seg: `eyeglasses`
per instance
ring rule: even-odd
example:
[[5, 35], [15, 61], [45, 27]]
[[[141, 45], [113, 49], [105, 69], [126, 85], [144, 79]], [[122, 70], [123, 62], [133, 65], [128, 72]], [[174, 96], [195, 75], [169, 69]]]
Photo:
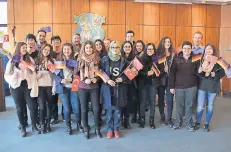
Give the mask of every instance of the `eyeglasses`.
[[119, 49], [121, 47], [111, 47], [111, 49]]

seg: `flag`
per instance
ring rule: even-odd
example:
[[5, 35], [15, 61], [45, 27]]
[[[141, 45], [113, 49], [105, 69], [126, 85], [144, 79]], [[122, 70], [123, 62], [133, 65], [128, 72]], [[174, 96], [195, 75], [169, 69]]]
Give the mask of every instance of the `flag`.
[[47, 68], [48, 68], [50, 72], [54, 73], [55, 71], [55, 66], [51, 63], [50, 62], [47, 66]]
[[218, 57], [211, 55], [206, 55], [205, 53], [204, 58], [204, 60], [206, 60], [213, 64], [216, 64]]
[[160, 64], [166, 61], [166, 57], [167, 59], [166, 55], [158, 59], [158, 64]]
[[43, 27], [39, 30], [43, 30], [47, 32], [47, 33], [50, 32], [51, 32], [51, 27], [49, 26], [47, 27]]
[[59, 74], [61, 70], [57, 69], [55, 69], [54, 73], [56, 74], [54, 75], [58, 75]]
[[64, 61], [66, 62], [66, 67], [70, 67], [77, 68], [78, 67], [78, 63], [77, 60], [68, 60]]
[[55, 61], [55, 68], [58, 69], [64, 69], [65, 67], [65, 62], [63, 61]]
[[155, 63], [154, 65], [153, 63], [152, 68], [152, 69], [157, 77], [160, 75], [160, 72]]
[[143, 66], [141, 62], [135, 57], [132, 63], [132, 64], [139, 72], [142, 68], [143, 70]]
[[78, 91], [79, 81], [80, 83], [80, 77], [78, 76], [79, 77], [75, 77], [72, 83], [72, 91]]
[[227, 70], [230, 66], [226, 61], [221, 58], [220, 57], [217, 61], [218, 64], [225, 70]]
[[23, 60], [20, 62], [23, 64], [24, 68], [27, 68], [33, 71], [35, 71], [35, 66], [33, 64]]
[[225, 73], [227, 77], [227, 78], [231, 78], [231, 66], [229, 66], [229, 67], [226, 71], [225, 69]]
[[98, 72], [97, 70], [96, 75], [100, 77], [104, 82], [105, 83], [110, 79], [105, 72], [99, 71]]
[[201, 60], [202, 55], [198, 55], [200, 54], [192, 56], [192, 62], [197, 62], [195, 61]]
[[16, 63], [20, 62], [21, 59], [21, 55], [16, 55], [14, 56], [13, 56], [12, 60], [15, 64]]
[[138, 72], [133, 71], [129, 68], [131, 67], [129, 66], [124, 70], [124, 74], [131, 80], [133, 80], [138, 74]]
[[158, 63], [158, 61], [159, 57], [157, 56], [156, 55], [153, 59], [153, 63]]

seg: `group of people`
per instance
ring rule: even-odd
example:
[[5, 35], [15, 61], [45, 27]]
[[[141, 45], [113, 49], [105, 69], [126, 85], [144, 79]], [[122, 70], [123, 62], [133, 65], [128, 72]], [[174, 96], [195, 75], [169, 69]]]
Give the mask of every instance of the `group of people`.
[[[72, 35], [72, 42], [62, 44], [60, 36], [52, 36], [50, 44], [46, 42], [46, 32], [42, 30], [38, 30], [37, 37], [31, 33], [26, 36], [26, 42], [18, 42], [12, 55], [9, 53], [9, 61], [7, 64], [5, 72], [5, 80], [9, 83], [11, 94], [15, 102], [19, 124], [19, 128], [23, 137], [27, 136], [26, 127], [28, 126], [27, 107], [29, 108], [32, 127], [32, 132], [43, 133], [51, 132], [50, 124], [56, 124], [58, 121], [58, 99], [61, 100], [63, 108], [63, 118], [66, 124], [67, 133], [71, 135], [73, 125], [71, 115], [73, 114], [77, 130], [83, 133], [86, 139], [90, 139], [90, 127], [88, 123], [89, 102], [90, 101], [94, 117], [95, 134], [98, 138], [102, 137], [101, 131], [102, 123], [101, 115], [104, 108], [106, 113], [107, 138], [120, 138], [120, 130], [132, 128], [130, 123], [138, 123], [140, 128], [144, 128], [147, 105], [149, 106], [149, 124], [150, 128], [155, 129], [155, 102], [158, 96], [158, 106], [161, 118], [160, 123], [176, 129], [181, 129], [183, 118], [185, 116], [185, 123], [188, 130], [193, 131], [200, 128], [200, 123], [204, 108], [206, 105], [206, 118], [204, 126], [205, 131], [209, 131], [209, 126], [213, 112], [213, 108], [216, 96], [220, 89], [220, 80], [225, 74], [224, 69], [220, 65], [209, 62], [203, 58], [204, 54], [209, 55], [217, 56], [216, 48], [212, 45], [208, 44], [204, 47], [200, 46], [203, 36], [201, 32], [194, 33], [193, 37], [194, 45], [188, 41], [183, 42], [180, 51], [176, 52], [173, 47], [172, 40], [168, 37], [163, 37], [157, 47], [152, 42], [145, 45], [142, 40], [133, 41], [135, 35], [132, 30], [127, 31], [125, 41], [121, 44], [117, 41], [108, 39], [92, 41], [87, 41], [82, 44], [80, 42], [80, 36], [77, 32]], [[124, 70], [133, 63], [135, 58], [144, 66], [136, 73], [137, 75], [132, 81], [124, 74]], [[60, 61], [65, 61], [66, 63], [71, 60], [77, 61], [77, 66], [68, 65], [55, 71], [50, 70], [49, 66]], [[176, 101], [176, 121], [172, 120], [174, 94]], [[73, 90], [73, 82], [79, 77], [78, 90]], [[97, 71], [104, 73], [108, 78], [103, 80], [98, 76]], [[167, 58], [162, 62], [155, 62], [156, 57], [160, 58], [164, 56]], [[193, 60], [197, 54], [201, 54], [200, 60]], [[165, 103], [165, 97], [167, 106], [167, 117], [164, 111]]]

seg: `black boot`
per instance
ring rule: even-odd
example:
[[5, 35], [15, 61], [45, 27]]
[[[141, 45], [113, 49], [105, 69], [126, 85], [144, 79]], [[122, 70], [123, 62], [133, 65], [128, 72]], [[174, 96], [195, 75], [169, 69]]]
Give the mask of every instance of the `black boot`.
[[81, 122], [77, 122], [76, 125], [77, 123], [77, 130], [78, 130], [82, 133], [84, 133], [84, 129], [81, 124]]
[[95, 134], [97, 137], [98, 138], [102, 138], [102, 133], [101, 135], [100, 129], [95, 129]]
[[150, 117], [149, 122], [151, 128], [154, 129], [155, 129], [154, 118], [152, 117]]
[[85, 139], [89, 139], [90, 137], [89, 133], [90, 131], [90, 127], [86, 127], [88, 128], [84, 128], [84, 135]]
[[140, 122], [139, 128], [144, 128], [145, 124], [145, 117], [141, 117]]
[[47, 119], [46, 122], [46, 131], [47, 133], [51, 132], [50, 121], [50, 119]]
[[125, 118], [124, 120], [125, 124], [124, 122], [125, 126], [126, 129], [131, 129], [131, 125], [129, 121], [129, 118]]
[[26, 137], [27, 133], [26, 131], [26, 127], [23, 125], [20, 126], [21, 130], [21, 135], [22, 137]]
[[67, 123], [66, 121], [67, 133], [68, 135], [72, 135], [72, 131], [71, 122], [69, 120]]
[[120, 130], [124, 130], [125, 128], [124, 122], [123, 118], [120, 118]]
[[42, 132], [37, 128], [36, 124], [32, 124], [32, 132], [35, 132], [39, 134]]

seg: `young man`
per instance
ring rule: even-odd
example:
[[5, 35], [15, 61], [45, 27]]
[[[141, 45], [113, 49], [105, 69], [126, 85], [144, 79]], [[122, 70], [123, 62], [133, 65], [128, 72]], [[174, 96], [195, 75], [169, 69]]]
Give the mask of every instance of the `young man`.
[[203, 54], [204, 50], [204, 46], [201, 45], [201, 42], [203, 38], [203, 34], [199, 31], [198, 31], [194, 33], [193, 36], [193, 40], [194, 44], [192, 48], [192, 52], [195, 54]]
[[80, 42], [81, 38], [79, 33], [74, 33], [72, 36], [72, 44], [74, 49], [75, 55], [76, 56], [80, 53], [81, 47], [81, 43]]
[[174, 58], [170, 72], [169, 81], [170, 92], [173, 94], [175, 93], [176, 101], [176, 120], [173, 129], [180, 129], [180, 128], [182, 124], [182, 118], [184, 109], [183, 109], [185, 106], [185, 113], [187, 129], [190, 131], [194, 131], [194, 128], [192, 120], [192, 112], [193, 104], [196, 99], [197, 90], [198, 82], [197, 72], [200, 64], [200, 61], [193, 61], [192, 44], [191, 42], [185, 41], [182, 45], [182, 51]]
[[39, 30], [37, 33], [37, 43], [36, 50], [40, 50], [43, 45], [47, 43], [46, 40], [46, 31], [42, 30]]
[[[53, 47], [53, 48], [52, 56], [55, 60], [59, 54], [60, 54], [62, 50], [61, 39], [59, 36], [52, 36], [51, 39], [51, 44]], [[58, 94], [56, 94], [52, 96], [52, 115], [51, 124], [53, 125], [58, 123]]]
[[26, 37], [27, 50], [29, 54], [30, 54], [33, 59], [35, 59], [38, 55], [39, 52], [40, 51], [36, 50], [35, 46], [36, 48], [36, 39], [35, 35], [31, 34], [28, 34]]
[[110, 42], [111, 44], [111, 39], [107, 38], [105, 38], [104, 41], [106, 51], [109, 52]]
[[134, 31], [130, 30], [129, 29], [126, 33], [126, 38], [125, 39], [126, 41], [130, 41], [134, 47], [135, 42], [134, 39], [135, 34]]

